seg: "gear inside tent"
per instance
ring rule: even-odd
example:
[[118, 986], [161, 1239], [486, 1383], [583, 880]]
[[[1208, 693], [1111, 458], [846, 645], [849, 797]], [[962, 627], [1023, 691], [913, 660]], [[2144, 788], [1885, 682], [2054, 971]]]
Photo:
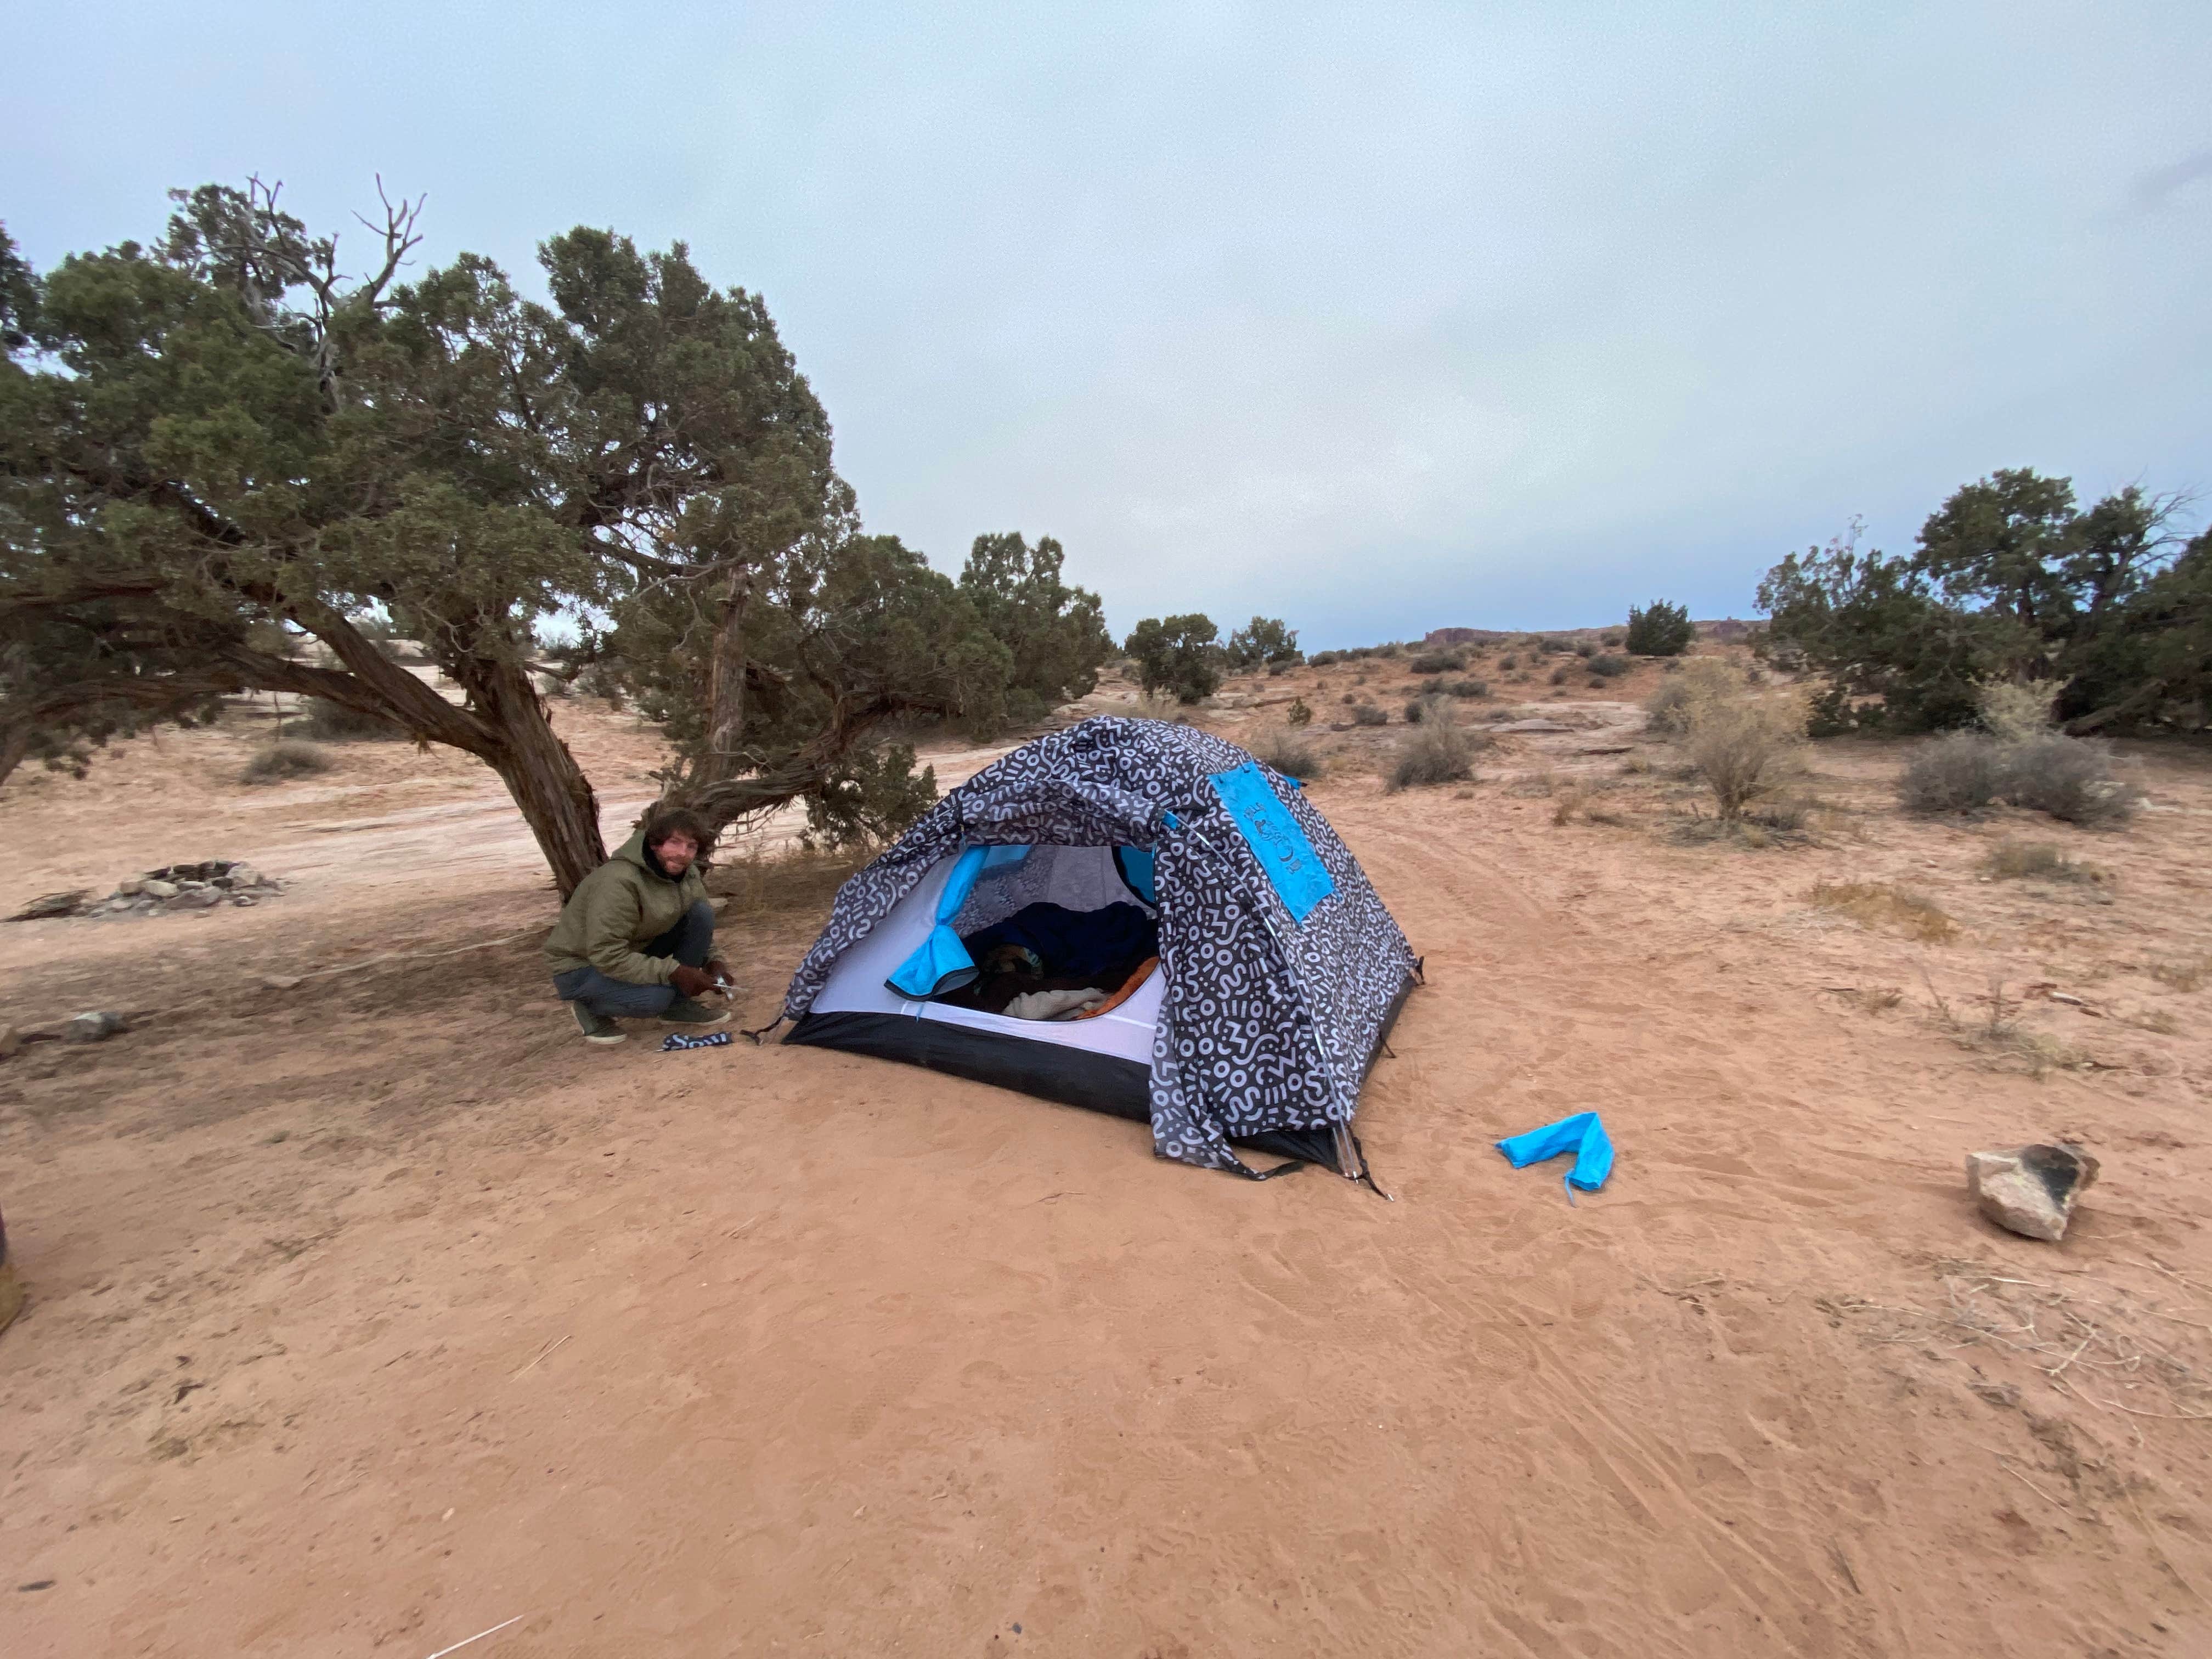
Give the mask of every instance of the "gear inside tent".
[[829, 923], [794, 976], [785, 1002], [790, 1042], [830, 1047], [922, 1066], [1149, 1123], [1161, 1156], [1252, 1176], [1240, 1148], [1366, 1177], [1364, 1157], [1351, 1129], [1361, 1086], [1419, 971], [1406, 940], [1353, 858], [1297, 785], [1218, 738], [1168, 722], [1107, 717], [1048, 735], [1006, 756], [951, 793], [840, 891]]

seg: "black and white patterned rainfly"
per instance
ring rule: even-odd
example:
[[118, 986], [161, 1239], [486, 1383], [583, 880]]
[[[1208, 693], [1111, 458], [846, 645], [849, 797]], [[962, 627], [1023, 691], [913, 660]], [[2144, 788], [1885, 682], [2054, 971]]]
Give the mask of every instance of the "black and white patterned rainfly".
[[[1052, 733], [1010, 753], [950, 793], [838, 893], [829, 923], [790, 982], [783, 1016], [797, 1023], [787, 1040], [882, 1055], [1149, 1121], [1158, 1153], [1170, 1159], [1250, 1175], [1239, 1146], [1366, 1174], [1350, 1127], [1364, 1078], [1419, 970], [1406, 939], [1352, 855], [1297, 785], [1226, 741], [1182, 725], [1131, 718], [1099, 718]], [[966, 968], [962, 938], [1039, 896], [1079, 912], [1114, 901], [1139, 903], [1156, 920], [1158, 968], [1141, 992], [1105, 1018], [1049, 1024], [946, 1006], [929, 991], [945, 953]]]

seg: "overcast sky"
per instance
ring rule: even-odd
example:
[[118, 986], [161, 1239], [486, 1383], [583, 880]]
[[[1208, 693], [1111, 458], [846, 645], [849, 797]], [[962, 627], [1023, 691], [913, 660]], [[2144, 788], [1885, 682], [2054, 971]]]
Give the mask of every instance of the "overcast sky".
[[1052, 6], [201, 4], [27, 6], [11, 15], [0, 124], [0, 214], [33, 263], [159, 231], [168, 185], [277, 177], [311, 224], [337, 226], [386, 185], [428, 197], [426, 259], [475, 249], [534, 279], [536, 242], [580, 222], [691, 248], [711, 280], [761, 291], [828, 409], [866, 519], [954, 571], [978, 532], [1056, 534], [1118, 631], [1161, 611], [1285, 615], [1310, 647], [1416, 635], [1436, 625], [1549, 627], [1617, 620], [1632, 601], [1677, 598], [1699, 615], [1747, 614], [1762, 570], [1863, 514], [1873, 543], [1898, 551], [1951, 487], [2002, 465], [2071, 474], [2082, 490], [2212, 486], [2212, 4], [1595, 4]]

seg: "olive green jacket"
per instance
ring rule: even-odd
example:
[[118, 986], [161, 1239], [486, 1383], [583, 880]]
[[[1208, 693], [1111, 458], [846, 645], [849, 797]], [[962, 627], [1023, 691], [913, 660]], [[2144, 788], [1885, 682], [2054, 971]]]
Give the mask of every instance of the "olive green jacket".
[[590, 965], [613, 980], [641, 984], [667, 984], [678, 963], [674, 957], [644, 956], [639, 948], [673, 927], [691, 904], [707, 899], [705, 885], [696, 865], [674, 882], [647, 866], [641, 828], [606, 862], [590, 873], [570, 896], [543, 948], [556, 975]]

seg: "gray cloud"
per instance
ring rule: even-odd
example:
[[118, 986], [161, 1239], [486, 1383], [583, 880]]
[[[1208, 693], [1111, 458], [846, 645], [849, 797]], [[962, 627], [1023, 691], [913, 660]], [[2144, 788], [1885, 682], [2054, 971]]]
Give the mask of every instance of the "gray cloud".
[[2131, 194], [2131, 202], [2140, 210], [2151, 210], [2162, 206], [2185, 187], [2198, 180], [2212, 177], [2212, 147], [2198, 151], [2172, 165], [2149, 170], [2137, 176]]

